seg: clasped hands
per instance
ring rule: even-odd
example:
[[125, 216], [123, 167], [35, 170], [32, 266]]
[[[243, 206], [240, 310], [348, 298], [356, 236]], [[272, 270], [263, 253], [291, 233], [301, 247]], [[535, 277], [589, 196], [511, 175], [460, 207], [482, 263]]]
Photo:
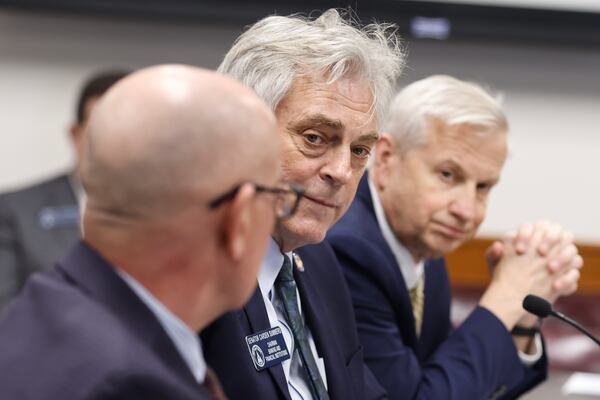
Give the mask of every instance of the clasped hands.
[[577, 290], [583, 260], [574, 244], [574, 236], [559, 225], [545, 221], [539, 221], [533, 224], [524, 224], [515, 231], [507, 233], [502, 240], [494, 242], [486, 252], [486, 257], [492, 276], [492, 281], [483, 296], [480, 304], [496, 314], [509, 330], [517, 324], [528, 326], [533, 325], [537, 319], [522, 309], [522, 299], [530, 293], [543, 298], [552, 303], [562, 296], [570, 295]]

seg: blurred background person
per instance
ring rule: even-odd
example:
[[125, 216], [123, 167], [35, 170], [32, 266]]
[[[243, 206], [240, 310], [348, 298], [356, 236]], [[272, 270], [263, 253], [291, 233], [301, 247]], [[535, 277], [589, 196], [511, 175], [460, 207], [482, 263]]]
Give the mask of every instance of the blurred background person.
[[241, 307], [255, 288], [257, 271], [279, 208], [279, 142], [274, 115], [252, 91], [227, 77], [194, 67], [170, 65], [145, 69], [122, 80], [101, 99], [89, 123], [80, 174], [88, 196], [83, 217], [83, 237], [52, 270], [32, 276], [18, 297], [7, 308], [0, 325], [0, 399], [225, 399], [212, 373], [207, 369], [197, 332], [223, 312]]
[[524, 227], [516, 237], [494, 245], [489, 254], [493, 267], [493, 278], [478, 306], [458, 329], [451, 334], [450, 311], [451, 297], [449, 281], [443, 257], [473, 237], [484, 218], [490, 192], [498, 181], [506, 157], [508, 124], [499, 103], [478, 85], [446, 76], [433, 76], [408, 85], [394, 98], [385, 131], [377, 145], [373, 167], [362, 179], [355, 199], [349, 211], [330, 231], [328, 238], [343, 268], [353, 299], [359, 332], [368, 365], [392, 398], [462, 399], [513, 398], [546, 378], [547, 365], [535, 317], [526, 314], [521, 305], [526, 294], [536, 294], [553, 302], [561, 295], [571, 294], [576, 288], [582, 260], [572, 242], [573, 238], [559, 226], [545, 223]]
[[75, 156], [75, 166], [71, 171], [17, 191], [0, 194], [0, 311], [18, 292], [32, 273], [50, 269], [54, 263], [80, 236], [80, 210], [85, 199], [85, 194], [81, 186], [79, 173], [81, 153], [85, 130], [91, 113], [100, 97], [117, 81], [126, 76], [127, 71], [101, 71], [91, 77], [84, 85], [78, 97], [75, 113], [75, 121], [70, 126], [69, 137]]

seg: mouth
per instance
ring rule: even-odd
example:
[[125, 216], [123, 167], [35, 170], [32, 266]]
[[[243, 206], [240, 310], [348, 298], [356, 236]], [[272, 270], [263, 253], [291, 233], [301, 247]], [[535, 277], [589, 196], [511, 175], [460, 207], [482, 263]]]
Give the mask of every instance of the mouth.
[[443, 234], [452, 238], [458, 239], [462, 238], [467, 234], [467, 230], [465, 229], [456, 227], [442, 223], [438, 223], [439, 227], [440, 227]]
[[310, 195], [304, 194], [304, 198], [315, 203], [328, 208], [335, 209], [339, 207], [336, 204], [326, 200], [316, 197], [314, 197]]

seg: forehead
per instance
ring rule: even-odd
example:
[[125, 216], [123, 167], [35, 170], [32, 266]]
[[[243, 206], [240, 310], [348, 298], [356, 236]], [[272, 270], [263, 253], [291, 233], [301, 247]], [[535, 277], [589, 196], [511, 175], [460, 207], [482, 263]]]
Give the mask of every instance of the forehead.
[[483, 179], [490, 179], [498, 177], [506, 159], [507, 151], [507, 136], [505, 131], [490, 131], [489, 129], [467, 124], [450, 125], [438, 120], [431, 120], [427, 123], [426, 132], [426, 144], [420, 148], [421, 155], [434, 164], [451, 163], [462, 169], [466, 174]]
[[276, 108], [276, 114], [280, 123], [293, 124], [300, 124], [304, 121], [309, 121], [313, 120], [322, 122], [326, 119], [332, 121], [342, 129], [352, 131], [362, 132], [367, 131], [377, 131], [377, 125], [375, 116], [374, 99], [370, 86], [365, 79], [346, 77], [332, 83], [327, 83], [325, 79], [306, 76], [301, 76], [295, 79], [289, 91]]

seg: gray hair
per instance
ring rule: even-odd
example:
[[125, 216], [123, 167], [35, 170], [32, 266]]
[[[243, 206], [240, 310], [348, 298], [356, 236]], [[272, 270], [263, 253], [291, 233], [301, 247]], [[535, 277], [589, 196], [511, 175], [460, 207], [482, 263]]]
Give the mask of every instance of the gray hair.
[[404, 151], [426, 143], [426, 123], [431, 119], [438, 119], [450, 126], [465, 124], [480, 127], [482, 133], [490, 133], [507, 132], [508, 128], [507, 119], [501, 107], [501, 99], [494, 96], [481, 86], [475, 83], [463, 81], [450, 76], [442, 75], [436, 75], [417, 81], [407, 86], [396, 95], [391, 104], [388, 121], [385, 125], [385, 131], [393, 135], [402, 146]]
[[369, 83], [375, 102], [375, 110], [379, 127], [383, 123], [394, 91], [396, 82], [403, 69], [405, 56], [396, 25], [373, 23], [360, 28], [351, 15], [345, 16], [334, 9], [329, 9], [316, 19], [296, 15], [288, 16], [270, 16], [260, 20], [239, 36], [219, 67], [218, 71], [231, 76], [253, 89], [274, 110], [285, 96], [296, 78], [301, 75], [325, 74], [328, 79], [327, 84], [349, 76], [358, 76], [366, 79]]

